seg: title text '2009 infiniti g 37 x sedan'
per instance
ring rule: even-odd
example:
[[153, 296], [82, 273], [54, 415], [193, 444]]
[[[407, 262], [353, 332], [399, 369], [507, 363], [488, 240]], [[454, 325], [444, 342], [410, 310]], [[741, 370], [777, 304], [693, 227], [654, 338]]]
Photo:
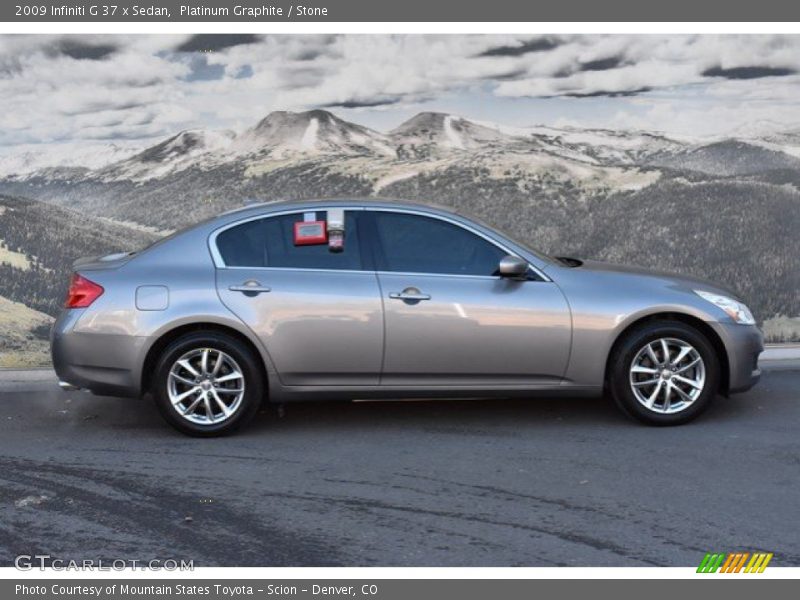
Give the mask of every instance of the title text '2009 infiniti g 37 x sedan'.
[[546, 257], [459, 213], [414, 204], [376, 201], [316, 201], [264, 204], [233, 211], [170, 236], [140, 252], [78, 261], [65, 306], [52, 332], [52, 361], [65, 389], [84, 388], [98, 394], [137, 396], [150, 391], [166, 421], [187, 434], [211, 435], [229, 432], [251, 420], [263, 400], [280, 403], [309, 399], [510, 396], [563, 393], [600, 395], [606, 388], [624, 412], [649, 424], [681, 424], [699, 415], [716, 396], [749, 389], [759, 378], [758, 355], [763, 349], [762, 337], [748, 308], [731, 293], [705, 281], [594, 262]]

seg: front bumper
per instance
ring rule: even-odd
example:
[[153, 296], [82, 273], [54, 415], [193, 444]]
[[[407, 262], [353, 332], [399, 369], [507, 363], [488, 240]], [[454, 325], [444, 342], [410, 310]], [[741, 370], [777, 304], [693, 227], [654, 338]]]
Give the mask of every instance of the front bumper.
[[726, 350], [728, 366], [728, 379], [726, 389], [727, 393], [731, 394], [745, 391], [751, 388], [760, 380], [761, 372], [758, 363], [758, 357], [764, 349], [763, 334], [756, 326], [741, 325], [733, 323], [721, 323], [717, 322], [712, 325], [722, 340]]
[[140, 394], [140, 372], [136, 367], [144, 342], [144, 338], [126, 335], [87, 333], [73, 331], [74, 327], [83, 312], [80, 308], [63, 311], [55, 322], [51, 331], [51, 355], [54, 368], [63, 388], [73, 387], [87, 390], [99, 395], [134, 397]]

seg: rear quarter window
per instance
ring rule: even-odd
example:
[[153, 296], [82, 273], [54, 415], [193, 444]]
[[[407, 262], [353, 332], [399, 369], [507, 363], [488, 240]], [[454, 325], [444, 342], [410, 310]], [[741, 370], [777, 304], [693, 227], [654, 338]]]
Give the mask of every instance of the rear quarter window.
[[217, 248], [226, 266], [235, 267], [267, 267], [266, 247], [264, 241], [264, 233], [265, 229], [264, 220], [257, 220], [241, 224], [225, 230], [218, 234], [216, 241]]

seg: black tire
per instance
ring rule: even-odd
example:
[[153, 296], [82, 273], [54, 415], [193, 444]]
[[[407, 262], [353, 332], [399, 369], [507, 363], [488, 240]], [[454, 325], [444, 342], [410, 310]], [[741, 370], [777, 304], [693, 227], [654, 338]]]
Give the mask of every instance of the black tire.
[[[258, 411], [265, 395], [265, 375], [259, 361], [252, 351], [240, 341], [224, 333], [211, 331], [205, 332], [199, 331], [184, 335], [169, 344], [162, 353], [157, 364], [152, 389], [156, 404], [161, 414], [168, 423], [182, 433], [197, 437], [210, 437], [230, 434], [251, 421]], [[171, 402], [168, 389], [171, 368], [181, 357], [194, 350], [205, 348], [223, 352], [235, 360], [244, 378], [244, 392], [236, 410], [223, 421], [216, 423], [195, 423], [181, 416]]]
[[[715, 350], [705, 335], [693, 327], [682, 322], [665, 320], [647, 322], [627, 333], [616, 345], [610, 357], [607, 377], [609, 390], [617, 405], [626, 415], [649, 425], [663, 426], [684, 424], [696, 418], [709, 407], [718, 393], [720, 377], [720, 362]], [[705, 368], [705, 382], [699, 395], [680, 412], [670, 413], [657, 412], [644, 406], [636, 397], [632, 389], [630, 370], [637, 355], [647, 344], [663, 338], [673, 338], [689, 344], [699, 353]]]

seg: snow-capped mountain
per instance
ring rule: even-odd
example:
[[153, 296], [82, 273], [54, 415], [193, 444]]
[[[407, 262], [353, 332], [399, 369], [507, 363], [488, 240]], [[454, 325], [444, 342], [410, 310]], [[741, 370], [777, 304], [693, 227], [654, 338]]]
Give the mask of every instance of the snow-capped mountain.
[[422, 112], [403, 123], [389, 133], [390, 138], [397, 148], [397, 152], [400, 157], [421, 158], [444, 152], [470, 150], [498, 144], [507, 144], [515, 141], [514, 136], [506, 134], [498, 128], [488, 127], [455, 115], [433, 112]]
[[241, 134], [231, 147], [233, 153], [240, 156], [265, 156], [275, 159], [283, 159], [300, 155], [310, 156], [324, 154], [372, 154], [390, 156], [395, 153], [385, 136], [368, 128], [345, 121], [325, 110], [313, 110], [300, 113], [281, 111], [271, 113], [254, 126]]
[[163, 177], [168, 174], [192, 167], [207, 167], [218, 163], [235, 138], [235, 132], [228, 131], [185, 130], [124, 160], [109, 164], [96, 172], [96, 177], [105, 181], [124, 180], [139, 181]]
[[395, 150], [387, 136], [362, 126], [345, 121], [324, 110], [314, 110], [300, 113], [281, 111], [271, 113], [252, 127], [237, 135], [231, 131], [187, 130], [149, 147], [134, 155], [94, 171], [90, 176], [105, 181], [143, 181], [163, 178], [171, 174], [189, 169], [207, 170], [221, 166], [253, 166], [265, 161], [305, 159], [330, 155], [388, 157], [395, 157]]
[[219, 167], [232, 167], [260, 174], [270, 163], [364, 157], [380, 168], [380, 186], [457, 160], [479, 160], [494, 168], [520, 168], [529, 173], [548, 171], [586, 180], [600, 173], [591, 169], [619, 169], [665, 168], [734, 175], [771, 169], [795, 168], [800, 154], [800, 131], [778, 131], [773, 127], [760, 137], [748, 129], [741, 137], [709, 140], [680, 138], [653, 132], [542, 126], [509, 126], [470, 120], [456, 115], [422, 111], [386, 134], [344, 120], [323, 109], [303, 112], [274, 111], [238, 135], [230, 131], [186, 130], [145, 148], [138, 143], [33, 145], [0, 150], [0, 179], [19, 180], [35, 177], [48, 180], [84, 178], [97, 181], [126, 181], [141, 182], [160, 179], [187, 170], [207, 171]]
[[695, 141], [681, 140], [656, 133], [631, 130], [583, 129], [570, 127], [560, 128], [536, 126], [524, 129], [526, 134], [550, 151], [561, 155], [585, 158], [589, 157], [592, 161], [602, 164], [642, 164], [655, 154], [668, 154], [681, 151], [692, 145]]
[[0, 177], [24, 178], [34, 173], [49, 169], [82, 169], [95, 170], [127, 158], [142, 150], [141, 142], [87, 143], [70, 142], [72, 143], [30, 144], [0, 149]]
[[800, 135], [773, 132], [759, 139], [679, 139], [654, 132], [539, 126], [514, 127], [470, 120], [456, 115], [433, 112], [419, 113], [386, 134], [347, 121], [323, 109], [303, 112], [274, 111], [238, 135], [228, 131], [186, 130], [143, 149], [123, 146], [103, 152], [103, 147], [68, 153], [59, 148], [53, 156], [37, 155], [35, 160], [24, 153], [0, 158], [0, 182], [30, 179], [58, 188], [59, 182], [105, 184], [130, 182], [140, 186], [149, 181], [155, 186], [179, 176], [191, 176], [193, 188], [208, 180], [208, 190], [216, 189], [219, 176], [245, 184], [272, 171], [303, 166], [326, 169], [325, 178], [358, 179], [365, 192], [377, 194], [401, 183], [450, 169], [478, 168], [523, 190], [536, 190], [549, 180], [559, 186], [576, 185], [586, 194], [604, 190], [637, 190], [657, 182], [664, 169], [733, 177], [777, 169], [795, 169], [800, 162], [794, 151], [800, 148]]
[[800, 158], [800, 127], [794, 127], [774, 132], [770, 134], [764, 134], [750, 138], [751, 143], [764, 147], [768, 149], [778, 151]]

